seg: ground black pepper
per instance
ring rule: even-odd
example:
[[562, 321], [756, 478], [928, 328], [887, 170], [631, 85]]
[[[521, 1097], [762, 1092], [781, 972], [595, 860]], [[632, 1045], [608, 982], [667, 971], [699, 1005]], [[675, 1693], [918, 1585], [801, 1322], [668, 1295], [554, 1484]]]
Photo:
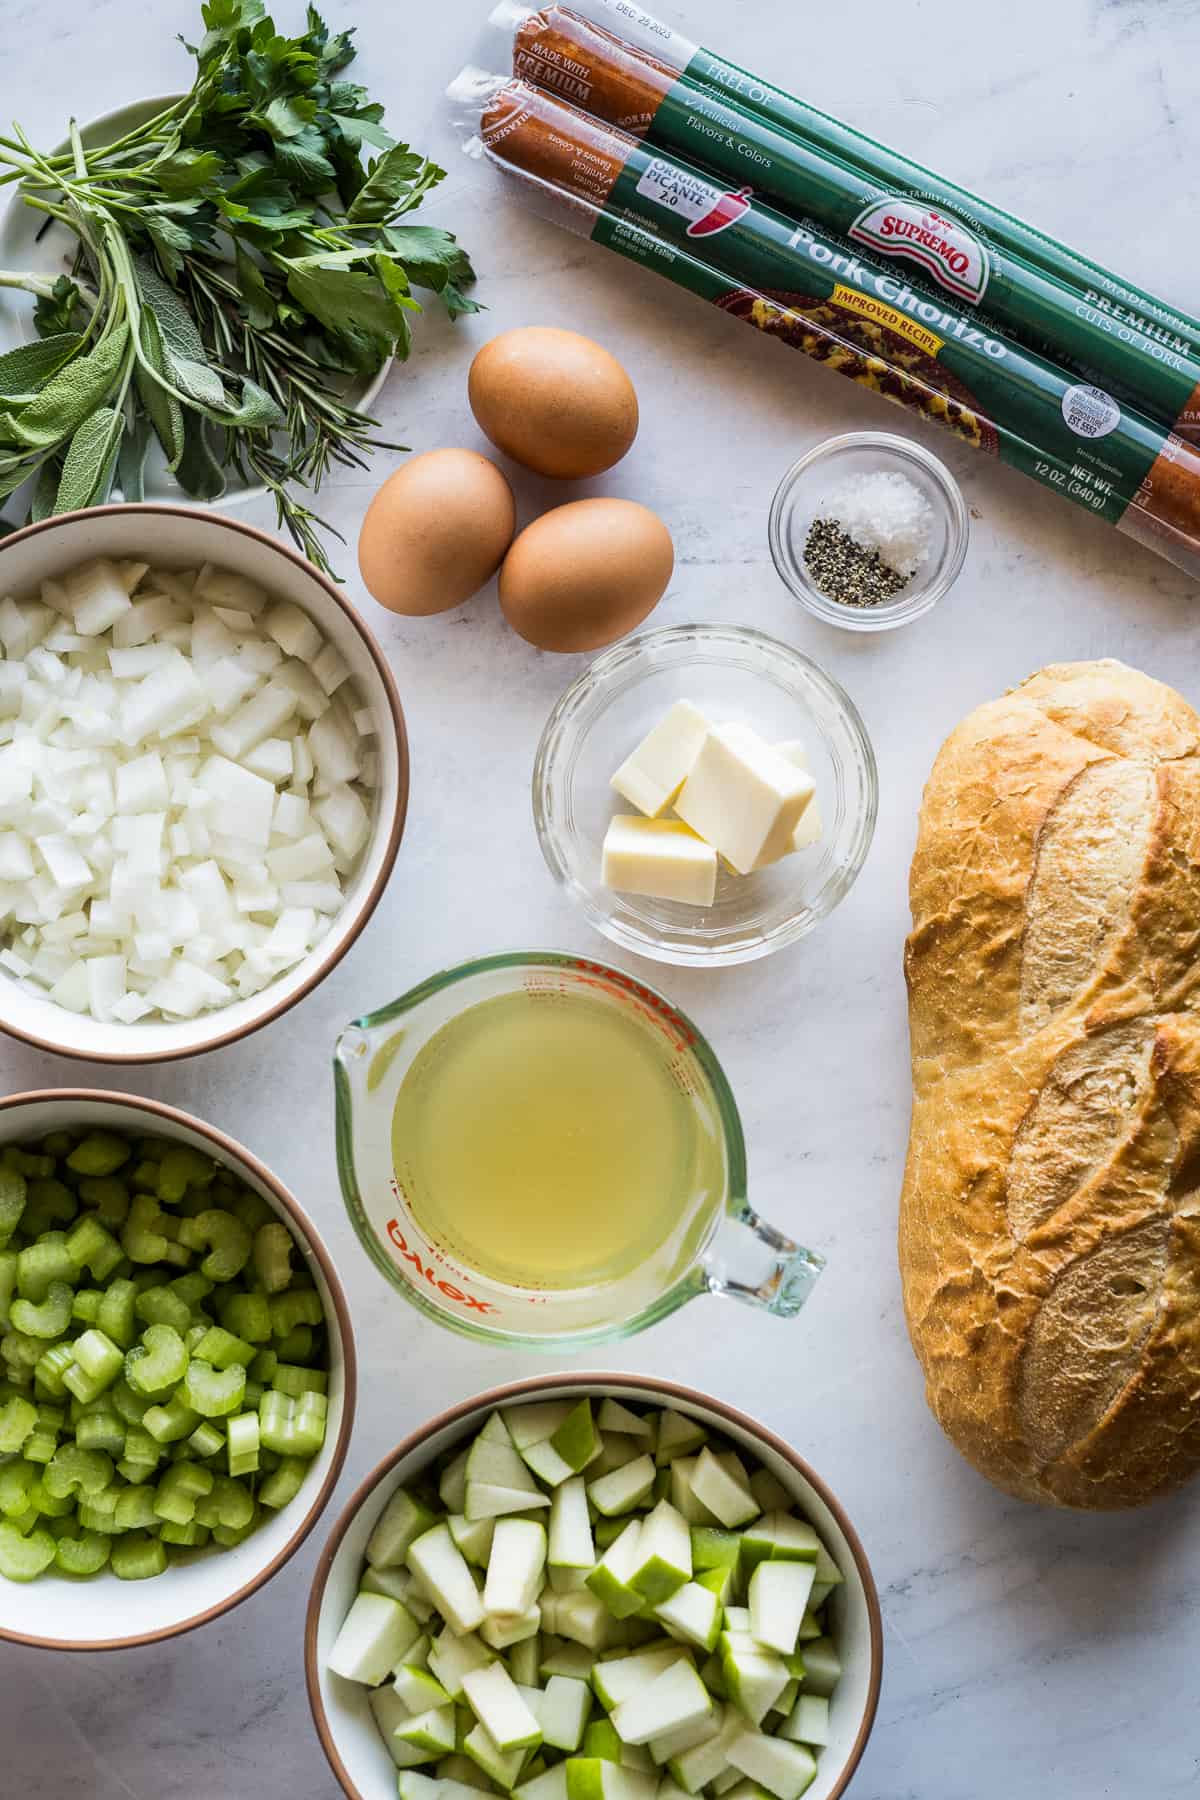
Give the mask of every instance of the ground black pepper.
[[867, 548], [845, 532], [831, 518], [819, 517], [812, 521], [805, 544], [804, 561], [808, 574], [816, 586], [833, 601], [847, 606], [868, 607], [892, 599], [908, 585], [909, 577], [901, 574], [884, 561], [876, 550]]

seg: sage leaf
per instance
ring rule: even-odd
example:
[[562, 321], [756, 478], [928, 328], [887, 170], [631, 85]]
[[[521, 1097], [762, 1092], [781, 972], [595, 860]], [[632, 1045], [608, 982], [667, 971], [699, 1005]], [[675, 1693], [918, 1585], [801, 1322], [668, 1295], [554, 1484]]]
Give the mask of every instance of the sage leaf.
[[177, 477], [184, 490], [193, 497], [207, 501], [219, 499], [225, 491], [226, 478], [209, 442], [209, 428], [203, 418], [190, 413], [185, 420], [185, 448], [177, 470]]
[[39, 460], [32, 454], [29, 458], [19, 460], [15, 466], [0, 471], [0, 501], [11, 494], [33, 475], [39, 467]]
[[105, 406], [92, 413], [75, 431], [66, 455], [53, 510], [57, 514], [83, 509], [102, 502], [111, 484], [124, 423], [123, 412]]
[[142, 301], [154, 313], [165, 349], [189, 360], [204, 361], [206, 356], [204, 345], [191, 315], [179, 294], [143, 259], [138, 259], [135, 265], [135, 278]]
[[52, 515], [62, 471], [62, 459], [56, 456], [50, 456], [42, 463], [34, 489], [30, 509], [30, 521], [36, 523]]
[[135, 415], [132, 425], [127, 425], [120, 444], [117, 467], [117, 476], [122, 498], [126, 503], [144, 500], [145, 490], [144, 475], [147, 456], [154, 435], [147, 415], [139, 410]]
[[129, 333], [127, 324], [123, 321], [86, 356], [77, 357], [62, 368], [45, 384], [37, 398], [15, 415], [6, 415], [6, 421], [13, 438], [34, 448], [49, 448], [70, 436], [105, 399], [119, 372], [125, 357]]
[[273, 398], [257, 384], [247, 377], [242, 377], [242, 399], [232, 412], [222, 414], [219, 423], [227, 427], [242, 429], [269, 428], [283, 424], [284, 414]]
[[[184, 427], [182, 409], [178, 400], [150, 376], [139, 362], [135, 369], [135, 385], [140, 402], [151, 422], [167, 459], [168, 467], [174, 471], [184, 451]], [[148, 307], [142, 311], [140, 337], [143, 355], [152, 368], [164, 379], [168, 379], [165, 353], [156, 314]]]
[[0, 398], [11, 405], [27, 402], [35, 397], [44, 382], [58, 370], [78, 349], [82, 341], [80, 334], [64, 332], [19, 345], [0, 357]]
[[175, 353], [168, 344], [166, 351], [167, 373], [172, 385], [188, 399], [200, 406], [223, 412], [232, 410], [232, 405], [220, 376], [204, 361], [195, 360]]

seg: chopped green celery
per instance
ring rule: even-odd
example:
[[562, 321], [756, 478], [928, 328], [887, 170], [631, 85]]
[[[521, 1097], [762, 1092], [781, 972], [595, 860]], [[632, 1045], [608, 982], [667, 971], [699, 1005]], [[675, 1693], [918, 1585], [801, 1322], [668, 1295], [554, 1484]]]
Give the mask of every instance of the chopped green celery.
[[12, 1581], [23, 1582], [33, 1580], [54, 1562], [56, 1553], [55, 1541], [48, 1531], [34, 1528], [28, 1535], [23, 1535], [11, 1519], [0, 1522], [0, 1574]]
[[259, 1351], [249, 1366], [249, 1376], [265, 1385], [272, 1384], [279, 1361], [278, 1353], [270, 1347]]
[[304, 1364], [313, 1360], [318, 1342], [318, 1334], [311, 1325], [302, 1324], [295, 1327], [282, 1338], [275, 1340], [275, 1349], [281, 1360], [294, 1364]]
[[[16, 1287], [17, 1265], [17, 1252], [0, 1249], [0, 1327], [7, 1328], [10, 1322], [9, 1313], [9, 1306]], [[0, 1232], [0, 1241], [5, 1241], [2, 1232]]]
[[247, 1412], [229, 1418], [227, 1426], [227, 1445], [228, 1471], [231, 1476], [238, 1477], [258, 1472], [260, 1459], [260, 1436], [259, 1419], [256, 1412]]
[[38, 1407], [30, 1401], [20, 1397], [12, 1397], [0, 1407], [0, 1454], [14, 1454], [20, 1452], [25, 1442], [36, 1426], [38, 1419]]
[[278, 1509], [288, 1504], [298, 1493], [310, 1465], [310, 1459], [298, 1457], [284, 1457], [279, 1468], [268, 1477], [259, 1490], [259, 1499], [264, 1506]]
[[76, 1174], [86, 1177], [102, 1177], [112, 1175], [131, 1158], [132, 1148], [128, 1140], [111, 1132], [98, 1131], [87, 1134], [66, 1157], [67, 1166]]
[[314, 1289], [294, 1286], [287, 1292], [272, 1296], [269, 1302], [272, 1338], [277, 1339], [285, 1338], [300, 1324], [317, 1325], [323, 1323], [324, 1313], [319, 1296]]
[[190, 1435], [200, 1422], [200, 1415], [190, 1407], [176, 1394], [165, 1402], [151, 1406], [144, 1415], [142, 1422], [144, 1429], [160, 1444], [174, 1443]]
[[135, 1312], [138, 1320], [145, 1324], [166, 1324], [182, 1335], [190, 1328], [192, 1320], [191, 1308], [165, 1284], [140, 1291], [135, 1303]]
[[214, 1542], [226, 1549], [235, 1547], [246, 1539], [255, 1528], [259, 1521], [259, 1509], [254, 1505], [250, 1515], [243, 1525], [234, 1527], [219, 1525], [212, 1528], [212, 1537]]
[[257, 1344], [268, 1343], [272, 1334], [271, 1308], [265, 1295], [250, 1293], [233, 1293], [218, 1308], [218, 1315], [223, 1326], [233, 1334], [247, 1341]]
[[129, 1351], [125, 1359], [125, 1377], [136, 1391], [151, 1396], [163, 1395], [182, 1381], [187, 1371], [188, 1359], [182, 1336], [169, 1325], [151, 1324], [142, 1335], [142, 1345]]
[[80, 1289], [75, 1292], [72, 1303], [72, 1320], [88, 1325], [98, 1324], [100, 1310], [104, 1296], [104, 1289]]
[[308, 1392], [297, 1399], [269, 1390], [260, 1401], [260, 1435], [263, 1446], [283, 1456], [314, 1456], [324, 1443], [327, 1408], [326, 1396]]
[[156, 1194], [157, 1188], [159, 1163], [157, 1154], [147, 1150], [131, 1171], [127, 1171], [128, 1179], [131, 1186], [140, 1191]]
[[153, 1513], [157, 1519], [165, 1519], [176, 1524], [187, 1524], [193, 1522], [198, 1501], [212, 1493], [214, 1476], [211, 1470], [191, 1461], [171, 1464], [153, 1491]]
[[66, 1248], [77, 1272], [87, 1268], [95, 1281], [104, 1282], [123, 1259], [123, 1252], [118, 1242], [92, 1213], [78, 1220], [66, 1237]]
[[[226, 1440], [220, 1429], [208, 1420], [203, 1420], [186, 1441], [187, 1448], [195, 1455], [202, 1458], [215, 1456], [225, 1448]], [[231, 1469], [229, 1473], [238, 1474], [244, 1471]]]
[[167, 1552], [159, 1540], [139, 1532], [133, 1532], [118, 1538], [112, 1545], [110, 1566], [114, 1575], [123, 1580], [136, 1580], [150, 1578], [162, 1574], [168, 1566]]
[[23, 1333], [16, 1329], [10, 1329], [0, 1341], [0, 1352], [6, 1363], [31, 1370], [35, 1367], [46, 1347], [44, 1340]]
[[196, 1500], [195, 1517], [198, 1522], [215, 1530], [220, 1526], [237, 1531], [244, 1529], [254, 1516], [255, 1504], [252, 1494], [241, 1482], [228, 1476], [216, 1475], [213, 1479], [211, 1491], [204, 1497]]
[[183, 1333], [185, 1346], [190, 1358], [195, 1355], [198, 1346], [207, 1333], [208, 1327], [200, 1324], [196, 1324], [188, 1327]]
[[148, 1398], [135, 1393], [123, 1375], [118, 1378], [109, 1391], [109, 1396], [119, 1416], [128, 1424], [141, 1425], [147, 1412], [154, 1403]]
[[253, 1266], [260, 1286], [268, 1294], [279, 1294], [289, 1286], [291, 1279], [291, 1256], [293, 1241], [290, 1232], [280, 1221], [274, 1219], [258, 1227], [253, 1238]]
[[20, 1224], [27, 1197], [27, 1184], [24, 1175], [8, 1168], [0, 1168], [0, 1248], [6, 1246]]
[[120, 1491], [115, 1508], [115, 1524], [118, 1531], [143, 1530], [158, 1524], [158, 1516], [155, 1509], [156, 1489], [151, 1483], [129, 1486]]
[[[65, 1281], [52, 1281], [43, 1298], [36, 1302], [22, 1297], [16, 1298], [11, 1302], [10, 1312], [12, 1327], [27, 1336], [48, 1339], [59, 1339], [71, 1324], [73, 1291]], [[30, 1252], [21, 1252], [22, 1257]]]
[[76, 1516], [79, 1528], [84, 1531], [115, 1535], [118, 1530], [115, 1519], [116, 1504], [120, 1490], [114, 1487], [89, 1500], [79, 1499]]
[[39, 1476], [28, 1491], [28, 1505], [37, 1513], [52, 1519], [64, 1518], [75, 1511], [75, 1499], [69, 1495], [56, 1495], [47, 1489], [43, 1478]]
[[162, 1542], [183, 1548], [203, 1548], [208, 1542], [211, 1535], [208, 1529], [193, 1522], [185, 1524], [176, 1524], [171, 1521], [164, 1521], [159, 1528], [159, 1537]]
[[7, 1518], [16, 1518], [28, 1510], [30, 1491], [38, 1477], [38, 1469], [26, 1460], [0, 1465], [0, 1514]]
[[66, 1234], [56, 1231], [47, 1231], [39, 1241], [20, 1251], [17, 1258], [17, 1288], [20, 1295], [26, 1300], [38, 1303], [46, 1298], [54, 1284], [73, 1284], [76, 1272], [74, 1263], [67, 1248]]
[[165, 1204], [176, 1204], [182, 1199], [189, 1188], [208, 1188], [216, 1176], [216, 1166], [211, 1159], [188, 1146], [174, 1142], [165, 1147], [160, 1158], [156, 1188], [158, 1199]]
[[78, 1190], [80, 1200], [105, 1227], [112, 1229], [120, 1227], [127, 1218], [131, 1201], [129, 1190], [124, 1181], [111, 1177], [81, 1179]]
[[326, 1393], [328, 1382], [327, 1372], [288, 1365], [280, 1362], [270, 1384], [277, 1391], [296, 1398], [305, 1392]]
[[38, 1422], [22, 1447], [22, 1454], [27, 1462], [43, 1465], [50, 1461], [57, 1447], [59, 1434], [64, 1422], [64, 1415], [61, 1409], [41, 1404], [38, 1409]]
[[266, 1389], [263, 1383], [249, 1379], [246, 1383], [243, 1399], [243, 1404], [248, 1408], [257, 1408]]
[[121, 1350], [101, 1329], [89, 1328], [73, 1343], [74, 1361], [63, 1377], [64, 1384], [74, 1396], [86, 1403], [113, 1385], [121, 1373], [124, 1361]]
[[201, 1274], [215, 1282], [228, 1281], [240, 1273], [250, 1258], [253, 1241], [249, 1232], [232, 1214], [216, 1208], [210, 1208], [194, 1218], [183, 1218], [179, 1223], [179, 1242], [191, 1251], [208, 1250], [200, 1266]]
[[76, 1577], [86, 1577], [98, 1573], [109, 1560], [111, 1545], [109, 1536], [94, 1532], [86, 1532], [80, 1535], [67, 1535], [58, 1537], [55, 1547], [55, 1566], [61, 1574]]
[[117, 1459], [125, 1454], [125, 1426], [113, 1410], [98, 1410], [88, 1414], [78, 1422], [75, 1433], [76, 1441], [83, 1448], [104, 1450]]
[[136, 1335], [136, 1305], [138, 1291], [133, 1282], [127, 1279], [117, 1279], [110, 1283], [105, 1292], [96, 1324], [114, 1342], [124, 1350], [131, 1349]]
[[247, 1373], [242, 1363], [234, 1363], [224, 1370], [219, 1370], [199, 1360], [193, 1360], [188, 1365], [179, 1393], [180, 1398], [202, 1416], [211, 1418], [224, 1417], [239, 1410], [243, 1402]]
[[247, 1229], [254, 1233], [263, 1225], [273, 1220], [275, 1216], [271, 1206], [251, 1189], [243, 1187], [239, 1189], [227, 1203], [227, 1210], [231, 1211]]
[[146, 1265], [155, 1264], [168, 1259], [171, 1243], [163, 1228], [167, 1224], [175, 1225], [161, 1209], [153, 1196], [139, 1193], [134, 1196], [120, 1238], [121, 1246], [125, 1254], [133, 1263]]
[[72, 1493], [78, 1493], [90, 1498], [111, 1484], [114, 1471], [112, 1458], [104, 1451], [83, 1449], [74, 1444], [64, 1444], [59, 1447], [46, 1467], [43, 1478], [47, 1492], [54, 1497], [62, 1497]]
[[190, 1271], [175, 1278], [169, 1284], [170, 1290], [187, 1304], [194, 1318], [201, 1302], [213, 1293], [214, 1283], [198, 1271]]
[[244, 1368], [258, 1360], [254, 1345], [219, 1326], [210, 1326], [194, 1352], [199, 1360], [218, 1370], [225, 1370], [236, 1364]]
[[136, 1485], [146, 1480], [157, 1468], [162, 1458], [162, 1448], [152, 1436], [139, 1425], [129, 1424], [125, 1429], [124, 1455], [117, 1465], [117, 1471], [127, 1480]]
[[45, 1177], [29, 1180], [26, 1203], [21, 1220], [21, 1228], [24, 1233], [36, 1237], [49, 1231], [53, 1226], [68, 1223], [75, 1218], [78, 1208], [75, 1196], [65, 1184], [56, 1179]]

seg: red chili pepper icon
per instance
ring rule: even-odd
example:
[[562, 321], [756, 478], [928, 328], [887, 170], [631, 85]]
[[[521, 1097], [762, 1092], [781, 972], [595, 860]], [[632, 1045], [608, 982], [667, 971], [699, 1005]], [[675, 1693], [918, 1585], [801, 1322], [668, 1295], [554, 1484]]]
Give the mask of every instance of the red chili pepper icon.
[[686, 235], [693, 237], [703, 237], [715, 234], [733, 224], [749, 209], [752, 188], [747, 187], [722, 194], [707, 214], [694, 221], [688, 226]]

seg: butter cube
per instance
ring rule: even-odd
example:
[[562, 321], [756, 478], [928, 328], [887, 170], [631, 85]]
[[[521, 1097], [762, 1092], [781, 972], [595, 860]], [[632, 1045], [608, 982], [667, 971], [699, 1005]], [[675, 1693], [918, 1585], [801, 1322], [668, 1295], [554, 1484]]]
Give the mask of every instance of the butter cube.
[[[804, 810], [787, 846], [772, 857], [764, 853], [755, 866], [760, 868], [787, 855], [808, 847], [818, 842], [824, 828], [818, 800], [814, 792]], [[808, 771], [807, 754], [802, 740], [788, 740], [775, 745], [777, 752], [800, 769]]]
[[674, 805], [678, 816], [721, 854], [739, 874], [748, 874], [764, 857], [769, 861], [784, 853], [816, 787], [810, 775], [774, 749], [749, 727], [726, 725], [710, 731]]
[[693, 765], [709, 729], [709, 723], [696, 707], [685, 699], [675, 703], [664, 717], [645, 737], [611, 778], [611, 785], [621, 796], [651, 818], [660, 816], [674, 799]]
[[616, 815], [611, 821], [603, 844], [602, 878], [606, 886], [616, 891], [639, 894], [706, 907], [714, 902], [717, 872], [717, 852], [679, 821], [651, 819], [633, 815]]

